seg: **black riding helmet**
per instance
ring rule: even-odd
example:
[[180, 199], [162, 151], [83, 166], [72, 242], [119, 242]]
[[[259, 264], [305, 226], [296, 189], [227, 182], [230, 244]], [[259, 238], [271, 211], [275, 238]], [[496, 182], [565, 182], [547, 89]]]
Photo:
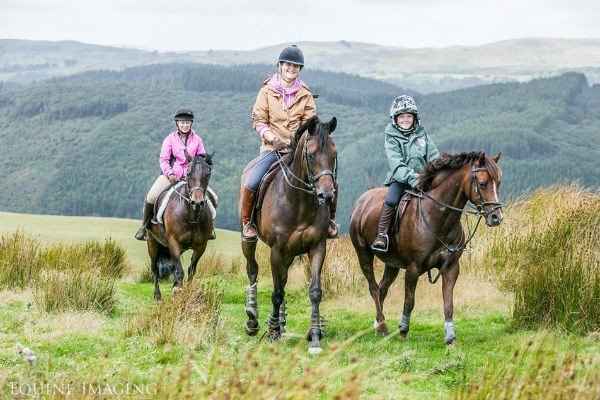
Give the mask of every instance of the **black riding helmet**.
[[304, 59], [303, 52], [296, 45], [292, 45], [283, 49], [280, 54], [278, 60], [278, 64], [282, 62], [286, 62], [299, 65], [302, 67], [304, 66]]
[[192, 121], [194, 120], [194, 116], [193, 112], [190, 108], [184, 107], [180, 107], [176, 110], [174, 118], [175, 121]]

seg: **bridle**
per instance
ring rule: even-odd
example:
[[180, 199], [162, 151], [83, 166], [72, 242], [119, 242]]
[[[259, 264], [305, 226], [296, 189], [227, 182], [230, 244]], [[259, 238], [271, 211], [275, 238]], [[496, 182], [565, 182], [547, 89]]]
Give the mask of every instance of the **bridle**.
[[[489, 171], [485, 168], [482, 167], [472, 168], [471, 175], [472, 184], [470, 187], [470, 196], [471, 198], [473, 186], [475, 188], [475, 192], [479, 203], [475, 205], [478, 215], [483, 215], [487, 218], [492, 212], [503, 207], [503, 203], [499, 202], [487, 201], [483, 199], [481, 194], [480, 185], [476, 177], [476, 173], [484, 171], [489, 175]], [[486, 213], [485, 206], [492, 206]]]
[[[406, 191], [411, 195], [418, 198], [418, 204], [420, 216], [428, 230], [445, 249], [447, 252], [443, 265], [439, 268], [437, 276], [432, 279], [430, 270], [427, 270], [429, 283], [435, 284], [448, 265], [452, 254], [464, 251], [474, 236], [479, 226], [482, 217], [487, 217], [494, 211], [503, 207], [503, 203], [499, 202], [487, 201], [482, 198], [480, 186], [475, 173], [485, 171], [489, 174], [488, 168], [476, 167], [471, 169], [471, 182], [468, 197], [470, 201], [474, 186], [478, 204], [473, 205], [466, 203], [472, 210], [466, 210], [463, 208], [458, 208], [442, 202], [431, 195], [420, 190], [416, 193], [412, 191]], [[423, 211], [421, 202], [423, 198], [428, 198], [445, 208], [465, 214], [477, 215], [478, 219], [473, 231], [469, 233], [466, 241], [464, 234], [461, 229], [461, 237], [457, 245], [453, 246], [445, 243], [429, 225]], [[492, 207], [486, 212], [485, 207], [491, 205]]]
[[[292, 170], [287, 166], [278, 153], [278, 161], [284, 173], [283, 173], [286, 183], [291, 187], [312, 195], [317, 195], [316, 191], [315, 184], [321, 177], [329, 175], [332, 177], [334, 185], [337, 184], [337, 168], [338, 164], [337, 159], [337, 153], [334, 162], [333, 170], [329, 169], [324, 169], [315, 174], [314, 175], [309, 161], [307, 145], [309, 140], [314, 140], [313, 136], [308, 135], [304, 141], [304, 144], [302, 158], [302, 162], [305, 168], [307, 177], [307, 181], [305, 181], [294, 174]], [[304, 187], [297, 186], [291, 183], [288, 177], [288, 174], [294, 179], [302, 184]]]

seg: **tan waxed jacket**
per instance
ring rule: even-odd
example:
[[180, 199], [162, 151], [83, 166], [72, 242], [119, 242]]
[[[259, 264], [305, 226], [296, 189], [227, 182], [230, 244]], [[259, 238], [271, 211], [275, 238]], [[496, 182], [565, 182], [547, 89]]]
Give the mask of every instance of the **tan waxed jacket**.
[[[267, 84], [270, 79], [266, 79], [258, 94], [252, 112], [254, 131], [259, 124], [266, 124], [274, 135], [289, 145], [297, 129], [306, 121], [316, 114], [316, 108], [313, 96], [306, 84], [296, 92], [295, 101], [286, 109], [283, 102], [283, 96], [273, 87]], [[260, 149], [260, 152], [274, 149], [273, 145], [266, 143], [263, 138]]]

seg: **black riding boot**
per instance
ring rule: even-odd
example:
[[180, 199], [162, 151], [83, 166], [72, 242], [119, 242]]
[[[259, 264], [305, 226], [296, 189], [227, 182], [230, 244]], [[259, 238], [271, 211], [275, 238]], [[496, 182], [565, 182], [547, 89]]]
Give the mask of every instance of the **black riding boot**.
[[154, 209], [154, 204], [152, 204], [145, 202], [144, 205], [142, 217], [143, 221], [142, 220], [142, 225], [138, 230], [135, 235], [135, 239], [144, 241], [146, 238], [146, 230], [148, 226], [153, 215]]
[[382, 206], [378, 227], [378, 235], [371, 247], [373, 251], [384, 252], [388, 252], [389, 238], [387, 233], [395, 212], [395, 207], [390, 207], [384, 202]]

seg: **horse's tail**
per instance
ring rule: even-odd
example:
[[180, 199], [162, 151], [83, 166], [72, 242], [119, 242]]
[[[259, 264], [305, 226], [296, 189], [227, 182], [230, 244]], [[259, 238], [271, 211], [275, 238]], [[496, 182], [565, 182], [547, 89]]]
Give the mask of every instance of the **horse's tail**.
[[157, 264], [159, 272], [159, 279], [165, 279], [169, 278], [171, 274], [175, 272], [176, 262], [172, 259], [171, 254], [168, 247], [165, 247], [159, 244], [158, 249]]

